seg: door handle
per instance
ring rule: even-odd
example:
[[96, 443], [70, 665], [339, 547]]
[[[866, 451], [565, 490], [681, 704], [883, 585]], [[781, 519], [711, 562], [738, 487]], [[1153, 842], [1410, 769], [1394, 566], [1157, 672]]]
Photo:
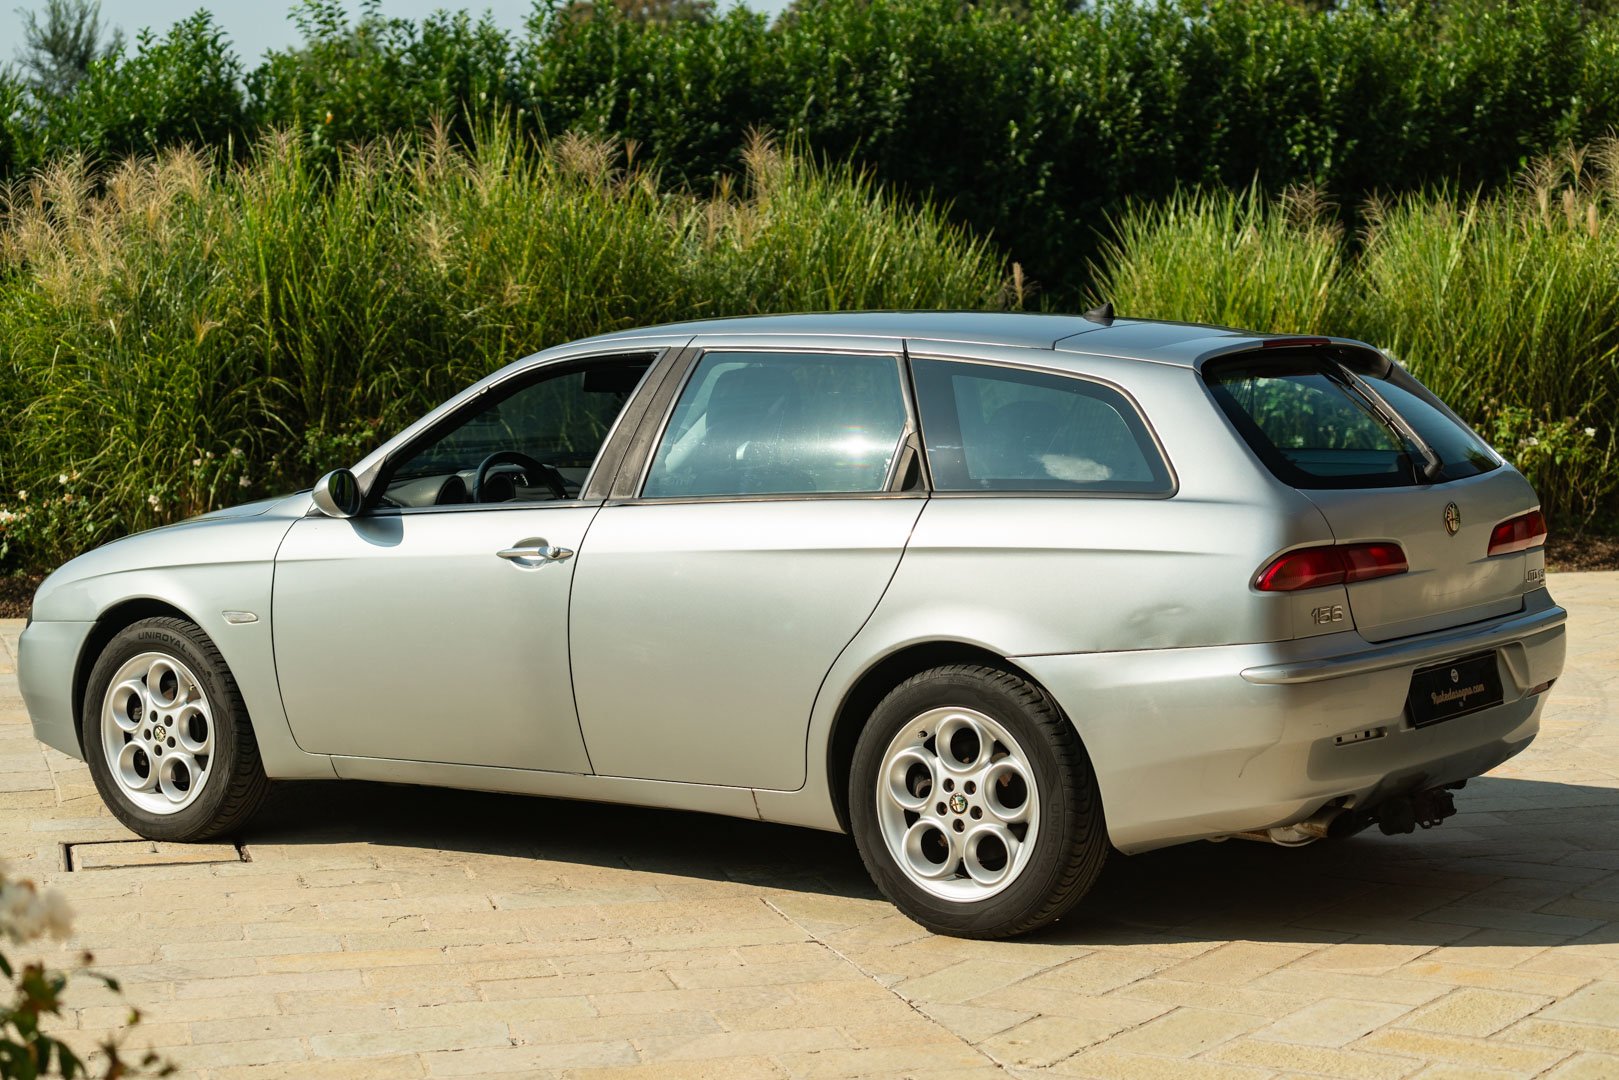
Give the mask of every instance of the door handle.
[[574, 556], [574, 550], [563, 547], [551, 547], [544, 538], [530, 538], [519, 542], [513, 546], [496, 552], [497, 557], [514, 562], [523, 563], [530, 560], [545, 561], [562, 561]]

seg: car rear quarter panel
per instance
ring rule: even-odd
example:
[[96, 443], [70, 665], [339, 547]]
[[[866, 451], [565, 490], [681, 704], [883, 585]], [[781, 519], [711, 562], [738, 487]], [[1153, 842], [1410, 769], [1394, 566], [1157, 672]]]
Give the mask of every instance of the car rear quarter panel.
[[[1119, 387], [1135, 400], [1166, 454], [1177, 483], [1171, 497], [991, 494], [935, 495], [921, 516], [893, 584], [868, 629], [885, 643], [958, 636], [1005, 656], [1199, 646], [1292, 639], [1330, 629], [1310, 619], [1310, 610], [1325, 603], [1343, 604], [1342, 590], [1317, 590], [1308, 598], [1257, 593], [1251, 586], [1256, 570], [1279, 550], [1333, 540], [1327, 521], [1307, 497], [1274, 481], [1237, 443], [1216, 414], [1195, 373], [1186, 367], [1102, 357], [1072, 358], [1087, 374]], [[1026, 365], [1033, 350], [980, 350], [975, 356]]]

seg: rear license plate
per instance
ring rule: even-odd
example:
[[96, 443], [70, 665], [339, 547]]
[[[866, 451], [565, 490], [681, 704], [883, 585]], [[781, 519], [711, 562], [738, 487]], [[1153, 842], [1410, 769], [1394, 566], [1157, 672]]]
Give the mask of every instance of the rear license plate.
[[1407, 709], [1413, 727], [1423, 727], [1499, 705], [1503, 702], [1503, 692], [1495, 652], [1468, 657], [1416, 670], [1413, 674], [1408, 695]]

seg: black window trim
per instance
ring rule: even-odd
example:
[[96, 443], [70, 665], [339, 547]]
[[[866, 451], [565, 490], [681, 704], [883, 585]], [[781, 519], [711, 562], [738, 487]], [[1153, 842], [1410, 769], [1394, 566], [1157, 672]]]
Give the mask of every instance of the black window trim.
[[[742, 341], [684, 349], [677, 368], [665, 380], [637, 435], [633, 461], [627, 457], [605, 506], [632, 506], [788, 502], [843, 500], [925, 499], [930, 493], [926, 486], [911, 491], [897, 490], [905, 478], [899, 466], [908, 440], [918, 436], [919, 423], [902, 342], [896, 341], [892, 348], [856, 348], [829, 342], [808, 341], [792, 344], [751, 345]], [[869, 356], [886, 358], [895, 362], [906, 413], [906, 423], [897, 441], [883, 490], [866, 492], [768, 493], [650, 497], [642, 494], [650, 475], [650, 467], [680, 399], [703, 358], [724, 353]]]
[[[640, 350], [616, 348], [597, 353], [575, 354], [528, 364], [489, 384], [404, 443], [393, 449], [375, 470], [358, 517], [393, 517], [419, 514], [533, 510], [601, 505], [607, 494], [599, 489], [599, 475], [615, 451], [621, 460], [640, 418], [625, 422], [632, 412], [644, 410], [654, 376], [664, 377], [680, 348], [660, 347]], [[631, 391], [607, 433], [576, 498], [530, 502], [462, 503], [416, 507], [381, 506], [380, 502], [396, 465], [429, 443], [462, 424], [474, 410], [488, 407], [492, 393], [497, 404], [544, 379], [569, 374], [574, 370], [615, 360], [627, 361], [647, 357], [651, 361]]]
[[[920, 352], [908, 349], [907, 362], [911, 388], [914, 392], [914, 360], [927, 360], [979, 366], [999, 367], [1042, 375], [1088, 382], [1117, 393], [1129, 406], [1148, 437], [1168, 480], [1168, 486], [1164, 491], [1138, 492], [1071, 489], [1006, 489], [971, 491], [938, 490], [934, 484], [930, 465], [926, 477], [931, 498], [954, 499], [1012, 498], [1017, 499], [1042, 498], [1116, 499], [1127, 500], [1164, 500], [1174, 498], [1180, 491], [1178, 472], [1155, 428], [1137, 399], [1127, 388], [1112, 380], [1086, 372], [965, 354], [929, 350]], [[928, 458], [926, 428], [918, 427], [924, 463]]]

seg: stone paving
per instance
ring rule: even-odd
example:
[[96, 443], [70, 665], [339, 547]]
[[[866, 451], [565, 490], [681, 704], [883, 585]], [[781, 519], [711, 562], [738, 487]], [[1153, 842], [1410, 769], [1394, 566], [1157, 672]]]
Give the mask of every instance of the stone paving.
[[[83, 766], [32, 741], [11, 674], [20, 622], [0, 622], [0, 854], [24, 873], [65, 890], [78, 912], [76, 949], [89, 948], [146, 1015], [132, 1042], [159, 1047], [190, 1077], [902, 1077], [1346, 1077], [1619, 1077], [1619, 574], [1553, 575], [1552, 591], [1571, 610], [1569, 671], [1553, 692], [1541, 738], [1527, 753], [1458, 794], [1459, 815], [1435, 831], [1392, 840], [1375, 834], [1294, 851], [1241, 842], [1198, 844], [1117, 861], [1083, 913], [1030, 940], [982, 944], [929, 936], [876, 897], [847, 838], [761, 823], [485, 794], [357, 784], [285, 784], [236, 846], [184, 848], [135, 841], [104, 812]], [[127, 1014], [115, 998], [85, 982], [72, 988], [68, 1037], [86, 1048]]]

